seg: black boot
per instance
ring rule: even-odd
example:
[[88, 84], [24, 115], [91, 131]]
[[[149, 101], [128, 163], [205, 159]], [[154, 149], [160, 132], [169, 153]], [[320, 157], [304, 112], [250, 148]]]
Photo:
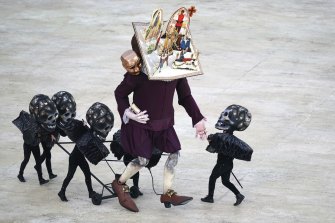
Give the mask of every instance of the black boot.
[[62, 201], [67, 202], [68, 200], [65, 195], [65, 190], [63, 189], [61, 189], [58, 194], [58, 195]]
[[214, 201], [213, 196], [207, 195], [206, 197], [202, 198], [201, 197], [201, 201], [209, 203], [214, 203]]
[[37, 172], [40, 185], [41, 185], [45, 184], [49, 182], [49, 180], [45, 180], [42, 175], [42, 173], [41, 166], [39, 166], [35, 165], [34, 167]]
[[49, 182], [49, 180], [46, 180], [42, 177], [40, 177], [39, 180], [40, 185], [41, 185], [45, 184]]
[[56, 175], [51, 172], [50, 174], [49, 172], [49, 179], [53, 179], [57, 177], [57, 175]]
[[234, 203], [234, 206], [238, 206], [243, 200], [245, 197], [245, 196], [241, 194], [237, 194], [236, 197], [236, 203]]
[[24, 176], [23, 178], [23, 174], [20, 174], [17, 176], [21, 183], [22, 182], [26, 182]]
[[93, 204], [96, 205], [100, 205], [102, 200], [102, 195], [98, 193], [97, 193], [94, 191], [93, 191], [89, 193], [89, 198], [91, 198]]
[[143, 195], [143, 194], [139, 189], [138, 187], [134, 186], [133, 185], [130, 189], [130, 195], [132, 198], [136, 198]]
[[94, 191], [90, 191], [89, 194], [89, 198], [91, 198], [97, 193]]
[[50, 158], [48, 159], [46, 159], [46, 165], [49, 176], [49, 179], [52, 179], [57, 177], [57, 175], [53, 174], [51, 165], [51, 161]]

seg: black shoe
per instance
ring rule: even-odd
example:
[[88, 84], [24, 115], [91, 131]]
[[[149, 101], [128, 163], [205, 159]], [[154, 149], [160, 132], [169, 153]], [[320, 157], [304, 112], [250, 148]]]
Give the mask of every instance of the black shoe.
[[39, 180], [40, 185], [41, 185], [45, 184], [49, 182], [49, 180], [45, 180], [43, 177], [41, 169], [41, 167], [39, 170], [37, 164], [36, 166], [35, 164], [34, 168], [37, 172]]
[[62, 201], [67, 202], [68, 201], [65, 195], [65, 191], [61, 190], [62, 191], [59, 191], [58, 195]]
[[45, 180], [44, 178], [40, 178], [39, 181], [40, 185], [41, 185], [45, 184], [49, 182], [49, 180]]
[[22, 177], [24, 176], [20, 174], [17, 176], [21, 183], [22, 182], [26, 182], [24, 177]]
[[133, 185], [130, 189], [130, 195], [132, 198], [136, 198], [143, 195], [143, 194], [139, 189], [138, 187], [134, 186]]
[[91, 193], [90, 191], [89, 198], [91, 198], [93, 204], [96, 205], [100, 205], [102, 200], [102, 195], [98, 193], [97, 193], [94, 191], [92, 191]]
[[49, 173], [49, 179], [53, 179], [57, 177], [58, 176], [52, 173]]
[[241, 203], [245, 197], [245, 196], [241, 194], [237, 194], [236, 197], [236, 203], [234, 203], [234, 206], [238, 206], [240, 203], [241, 205]]
[[89, 193], [89, 198], [91, 198], [97, 193], [94, 191], [90, 192]]
[[214, 203], [214, 200], [212, 196], [208, 195], [206, 197], [202, 198], [201, 197], [201, 201], [209, 203]]

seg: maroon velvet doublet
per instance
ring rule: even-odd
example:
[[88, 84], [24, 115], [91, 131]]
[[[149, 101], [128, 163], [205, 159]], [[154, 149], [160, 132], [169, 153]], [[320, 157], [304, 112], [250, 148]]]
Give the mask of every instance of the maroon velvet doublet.
[[122, 119], [125, 111], [130, 105], [128, 96], [133, 92], [133, 101], [141, 111], [146, 110], [150, 120], [145, 125], [131, 120], [126, 124], [122, 124], [121, 129], [121, 142], [126, 152], [136, 156], [141, 156], [150, 159], [153, 146], [155, 146], [162, 151], [169, 153], [180, 150], [180, 142], [173, 127], [174, 123], [174, 115], [173, 102], [174, 92], [177, 91], [178, 97], [178, 103], [183, 106], [188, 114], [192, 119], [193, 126], [204, 118], [191, 94], [191, 91], [186, 78], [169, 81], [165, 81], [149, 80], [144, 73], [135, 76], [126, 73], [123, 80], [114, 92], [118, 107], [118, 111]]

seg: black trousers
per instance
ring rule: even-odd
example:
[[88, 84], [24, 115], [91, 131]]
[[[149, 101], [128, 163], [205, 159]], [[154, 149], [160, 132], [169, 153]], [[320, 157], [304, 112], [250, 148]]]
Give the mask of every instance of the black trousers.
[[25, 143], [23, 145], [24, 154], [24, 158], [20, 166], [20, 170], [18, 174], [23, 175], [24, 171], [26, 166], [29, 161], [32, 152], [34, 157], [36, 165], [35, 166], [36, 172], [37, 170], [38, 178], [41, 179], [42, 177], [42, 171], [40, 161], [40, 150], [39, 145], [33, 146], [32, 146]]
[[240, 193], [236, 187], [235, 186], [235, 185], [230, 182], [230, 177], [233, 166], [228, 166], [227, 164], [217, 163], [214, 167], [210, 176], [209, 181], [208, 191], [208, 195], [213, 196], [214, 194], [215, 186], [217, 178], [221, 177], [222, 184], [230, 190], [236, 195]]
[[43, 142], [41, 142], [43, 150], [43, 152], [40, 158], [40, 160], [41, 166], [45, 159], [46, 165], [46, 167], [49, 174], [52, 174], [51, 156], [51, 151], [52, 147], [48, 146], [47, 143]]
[[69, 157], [69, 163], [68, 172], [66, 177], [63, 182], [62, 186], [62, 190], [64, 190], [64, 192], [72, 179], [75, 173], [78, 166], [79, 166], [85, 176], [85, 181], [89, 194], [93, 191], [91, 179], [91, 174], [90, 170], [89, 165], [84, 156], [79, 150], [76, 145], [75, 146]]

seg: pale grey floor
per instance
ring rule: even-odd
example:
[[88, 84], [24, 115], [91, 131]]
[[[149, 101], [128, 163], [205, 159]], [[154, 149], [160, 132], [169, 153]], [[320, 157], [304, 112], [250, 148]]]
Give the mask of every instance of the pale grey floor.
[[[334, 206], [335, 166], [334, 112], [335, 104], [334, 88], [335, 82], [335, 1], [290, 0], [220, 1], [89, 1], [66, 1], [33, 0], [29, 1], [0, 1], [0, 58], [1, 90], [0, 177], [0, 222], [7, 222], [330, 222], [335, 222]], [[198, 11], [192, 19], [191, 29], [195, 43], [201, 52], [200, 59], [206, 75], [189, 78], [194, 96], [208, 121], [207, 125], [210, 133], [216, 132], [214, 125], [221, 111], [227, 106], [234, 103], [246, 106], [254, 116], [252, 122], [247, 131], [235, 134], [255, 148], [252, 162], [235, 161], [234, 171], [245, 188], [241, 191], [247, 197], [240, 207], [233, 207], [234, 196], [217, 181], [214, 204], [201, 203], [200, 198], [207, 194], [208, 177], [215, 163], [216, 156], [205, 151], [206, 143], [195, 139], [190, 119], [182, 108], [176, 104], [176, 128], [183, 146], [174, 187], [179, 193], [193, 196], [195, 200], [184, 206], [165, 209], [152, 190], [150, 176], [147, 170], [143, 170], [140, 183], [144, 196], [136, 200], [141, 212], [133, 214], [120, 207], [116, 199], [104, 200], [101, 206], [93, 206], [88, 198], [82, 173], [79, 169], [68, 189], [69, 203], [62, 203], [57, 195], [67, 170], [67, 155], [56, 146], [53, 150], [53, 168], [58, 177], [45, 186], [39, 186], [34, 168], [34, 160], [32, 156], [25, 172], [26, 183], [20, 183], [16, 177], [23, 156], [21, 135], [11, 122], [22, 109], [27, 110], [30, 99], [36, 94], [43, 93], [50, 96], [60, 90], [67, 90], [73, 94], [78, 104], [78, 118], [85, 118], [85, 112], [92, 103], [99, 101], [107, 104], [117, 116], [114, 133], [120, 125], [113, 93], [124, 72], [119, 59], [121, 53], [130, 48], [129, 42], [133, 32], [131, 21], [149, 21], [152, 10], [159, 7], [163, 9], [165, 19], [180, 6], [196, 5]], [[112, 181], [113, 177], [107, 165], [101, 162], [98, 166], [92, 166], [92, 171], [107, 183]], [[164, 159], [153, 171], [157, 191], [161, 193]], [[125, 167], [120, 163], [112, 163], [112, 167], [119, 173]], [[101, 190], [100, 185], [94, 181], [94, 189]]]

